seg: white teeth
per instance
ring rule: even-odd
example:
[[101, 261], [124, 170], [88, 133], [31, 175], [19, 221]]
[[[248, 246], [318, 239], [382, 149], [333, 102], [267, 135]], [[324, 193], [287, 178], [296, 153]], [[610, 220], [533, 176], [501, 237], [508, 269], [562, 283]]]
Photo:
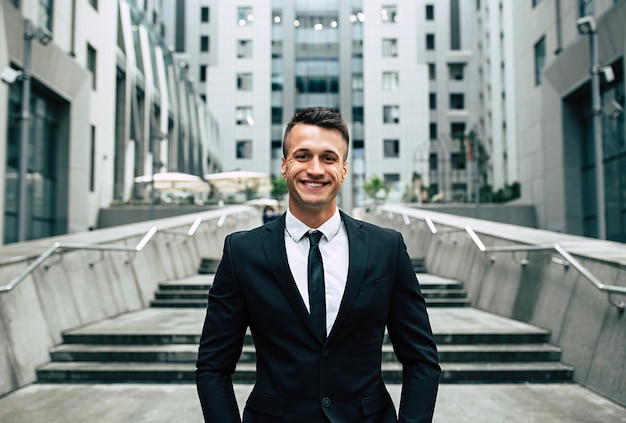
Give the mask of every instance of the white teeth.
[[320, 187], [324, 184], [320, 183], [316, 183], [308, 182], [305, 184], [312, 187]]

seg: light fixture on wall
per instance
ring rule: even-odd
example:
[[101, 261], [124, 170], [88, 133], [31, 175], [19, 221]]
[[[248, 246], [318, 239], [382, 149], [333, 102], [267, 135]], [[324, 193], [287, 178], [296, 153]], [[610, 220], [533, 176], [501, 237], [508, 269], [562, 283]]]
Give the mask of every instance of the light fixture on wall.
[[18, 70], [14, 69], [10, 67], [5, 67], [2, 71], [0, 75], [2, 81], [10, 85], [22, 77], [22, 72]]

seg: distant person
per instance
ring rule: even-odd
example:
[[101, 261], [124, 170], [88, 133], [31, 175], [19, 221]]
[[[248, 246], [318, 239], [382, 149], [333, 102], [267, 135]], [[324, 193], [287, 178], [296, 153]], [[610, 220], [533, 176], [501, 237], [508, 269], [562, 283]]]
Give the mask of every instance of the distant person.
[[277, 218], [278, 217], [275, 210], [272, 206], [268, 205], [264, 207], [263, 214], [263, 223], [265, 224]]
[[[437, 352], [424, 300], [410, 259], [400, 233], [356, 220], [337, 208], [336, 197], [346, 176], [349, 136], [346, 124], [340, 114], [325, 108], [310, 108], [295, 114], [285, 129], [281, 170], [289, 189], [288, 210], [278, 218], [253, 230], [234, 233], [226, 237], [222, 258], [214, 279], [199, 347], [196, 382], [205, 422], [226, 423], [241, 421], [231, 377], [240, 357], [246, 331], [250, 328], [256, 350], [256, 382], [243, 411], [243, 422], [352, 423], [432, 422], [440, 374]], [[398, 413], [381, 375], [381, 351], [386, 330], [403, 369], [402, 393]]]

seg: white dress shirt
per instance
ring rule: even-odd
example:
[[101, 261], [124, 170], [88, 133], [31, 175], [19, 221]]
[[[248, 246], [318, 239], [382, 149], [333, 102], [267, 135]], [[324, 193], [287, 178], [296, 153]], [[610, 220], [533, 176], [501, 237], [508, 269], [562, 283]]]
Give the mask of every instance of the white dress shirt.
[[349, 246], [347, 233], [337, 208], [334, 215], [318, 228], [310, 228], [300, 221], [288, 209], [286, 215], [286, 225], [284, 235], [288, 262], [293, 276], [305, 304], [310, 312], [308, 286], [308, 274], [307, 270], [309, 249], [310, 245], [309, 238], [304, 235], [315, 230], [322, 232], [319, 247], [322, 257], [324, 273], [326, 308], [327, 336], [328, 335], [336, 319], [345, 288], [349, 264]]

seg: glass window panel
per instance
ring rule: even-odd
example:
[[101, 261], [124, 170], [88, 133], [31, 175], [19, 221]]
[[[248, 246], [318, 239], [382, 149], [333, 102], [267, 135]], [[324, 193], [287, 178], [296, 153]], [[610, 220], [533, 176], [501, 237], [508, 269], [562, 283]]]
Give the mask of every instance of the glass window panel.
[[399, 87], [399, 73], [395, 71], [388, 72], [383, 72], [382, 90], [386, 91], [397, 91]]
[[254, 19], [253, 11], [251, 6], [239, 6], [237, 9], [237, 24], [240, 26], [244, 26], [249, 25], [253, 23]]
[[240, 140], [236, 142], [236, 158], [239, 159], [251, 159], [252, 157], [252, 141], [250, 140]]
[[392, 123], [396, 124], [399, 123], [399, 106], [395, 105], [391, 105], [387, 106], [383, 106], [383, 123]]

